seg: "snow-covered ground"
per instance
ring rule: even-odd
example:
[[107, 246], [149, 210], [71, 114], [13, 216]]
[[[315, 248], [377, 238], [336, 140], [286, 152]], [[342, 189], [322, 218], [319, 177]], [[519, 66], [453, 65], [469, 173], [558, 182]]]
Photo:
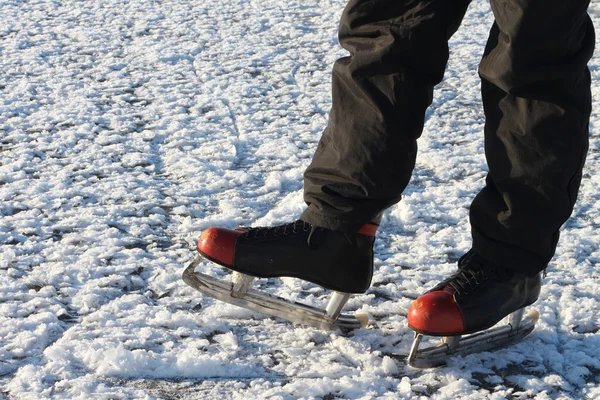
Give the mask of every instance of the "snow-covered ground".
[[[336, 26], [344, 4], [343, 0], [83, 1], [64, 0], [0, 0], [0, 399], [104, 399], [399, 398], [470, 399], [493, 398], [600, 398], [600, 255], [598, 231], [600, 227], [600, 106], [596, 101], [591, 125], [592, 140], [580, 197], [574, 216], [565, 226], [557, 254], [548, 271], [537, 308], [542, 316], [538, 327], [525, 341], [500, 351], [450, 359], [449, 366], [433, 370], [407, 368], [405, 359], [413, 336], [404, 319], [411, 300], [455, 269], [455, 260], [470, 247], [467, 214], [470, 199], [482, 187], [486, 171], [482, 139], [483, 120], [476, 69], [492, 19], [487, 1], [474, 1], [460, 31], [453, 37], [450, 66], [429, 113], [414, 177], [402, 202], [387, 212], [376, 243], [376, 272], [371, 290], [350, 301], [350, 308], [367, 310], [378, 322], [379, 329], [364, 329], [345, 334], [295, 326], [203, 297], [180, 281], [184, 266], [191, 260], [196, 239], [205, 227], [271, 224], [294, 220], [302, 210], [302, 175], [326, 123], [330, 100], [330, 67], [343, 53], [336, 40]], [[293, 279], [262, 281], [263, 290], [318, 305], [325, 301], [325, 290]], [[591, 61], [596, 100], [600, 91], [599, 57]], [[600, 4], [589, 10], [600, 27]]]

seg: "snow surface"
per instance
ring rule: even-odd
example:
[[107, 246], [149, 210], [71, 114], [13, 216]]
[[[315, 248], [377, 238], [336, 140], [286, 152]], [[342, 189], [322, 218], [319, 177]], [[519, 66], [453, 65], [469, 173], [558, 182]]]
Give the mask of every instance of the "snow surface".
[[[579, 202], [571, 220], [567, 223], [536, 307], [542, 316], [538, 327], [525, 341], [495, 352], [452, 358], [446, 368], [416, 371], [404, 362], [412, 339], [405, 317], [411, 300], [455, 269], [455, 261], [470, 245], [467, 213], [470, 200], [483, 185], [486, 168], [482, 140], [483, 117], [476, 69], [492, 19], [487, 2], [475, 1], [453, 41], [450, 65], [429, 112], [416, 169], [403, 201], [387, 213], [376, 242], [377, 268], [371, 290], [350, 300], [350, 308], [367, 310], [377, 321], [379, 329], [363, 329], [347, 334], [295, 326], [203, 297], [179, 279], [201, 231], [209, 226], [266, 225], [295, 220], [302, 210], [302, 176], [326, 123], [330, 102], [330, 67], [343, 52], [336, 39], [336, 26], [344, 4], [342, 0], [83, 1], [63, 0], [0, 0], [0, 396], [12, 399], [123, 399], [292, 398], [405, 399], [600, 398], [600, 250], [597, 230], [600, 226], [600, 108], [596, 101], [591, 124], [592, 140]], [[295, 279], [261, 281], [263, 290], [322, 306], [326, 291]], [[596, 100], [600, 90], [599, 58], [590, 62]], [[600, 5], [594, 3], [590, 11], [599, 27]], [[223, 275], [217, 268], [206, 263], [207, 272]]]

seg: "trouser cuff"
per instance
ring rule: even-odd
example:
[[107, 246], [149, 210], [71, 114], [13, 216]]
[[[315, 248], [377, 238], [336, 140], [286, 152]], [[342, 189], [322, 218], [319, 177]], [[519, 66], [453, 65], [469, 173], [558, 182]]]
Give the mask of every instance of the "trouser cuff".
[[369, 223], [379, 225], [381, 221], [381, 214], [369, 221], [365, 221], [347, 220], [336, 217], [332, 217], [324, 215], [316, 211], [310, 206], [302, 213], [300, 219], [303, 221], [315, 226], [335, 231], [349, 233], [357, 233], [365, 224]]
[[526, 250], [515, 247], [501, 242], [497, 242], [475, 232], [473, 232], [473, 249], [483, 258], [496, 264], [531, 277], [542, 271], [547, 267], [549, 260], [542, 260], [537, 256]]

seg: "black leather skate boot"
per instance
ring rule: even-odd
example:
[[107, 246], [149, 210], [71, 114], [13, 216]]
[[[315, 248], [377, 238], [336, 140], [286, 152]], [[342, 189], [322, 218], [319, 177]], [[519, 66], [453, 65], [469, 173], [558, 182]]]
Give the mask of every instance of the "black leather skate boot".
[[539, 273], [532, 277], [501, 267], [481, 258], [475, 251], [471, 250], [458, 261], [459, 271], [414, 301], [409, 309], [408, 322], [410, 328], [419, 333], [432, 336], [454, 336], [472, 333], [489, 328], [513, 312], [535, 302], [540, 294], [541, 284], [541, 277]]
[[370, 287], [373, 270], [373, 244], [377, 226], [372, 224], [365, 225], [357, 233], [343, 233], [313, 226], [299, 219], [298, 221], [276, 227], [240, 228], [235, 230], [213, 227], [204, 231], [199, 241], [197, 249], [204, 257], [225, 267], [244, 274], [262, 278], [279, 277], [283, 276], [299, 278], [319, 285], [325, 288], [344, 293], [363, 293]]

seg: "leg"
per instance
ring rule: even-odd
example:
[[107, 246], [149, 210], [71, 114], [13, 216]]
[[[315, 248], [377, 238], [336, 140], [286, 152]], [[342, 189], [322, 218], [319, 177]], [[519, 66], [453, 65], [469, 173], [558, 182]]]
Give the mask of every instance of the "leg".
[[[333, 105], [329, 125], [322, 138], [312, 163], [305, 175], [305, 198], [309, 206], [299, 221], [277, 227], [230, 230], [216, 227], [205, 230], [198, 243], [199, 260], [206, 258], [236, 273], [233, 283], [223, 284], [193, 271], [201, 262], [195, 260], [183, 275], [184, 281], [202, 292], [228, 302], [298, 322], [319, 326], [330, 326], [341, 319], [344, 326], [356, 326], [358, 320], [340, 316], [343, 305], [352, 293], [363, 293], [370, 286], [373, 269], [373, 246], [378, 214], [400, 199], [400, 194], [410, 179], [416, 156], [416, 141], [423, 127], [425, 110], [431, 104], [433, 87], [442, 79], [448, 56], [448, 40], [459, 24], [470, 0], [352, 0], [345, 10], [340, 29], [340, 42], [352, 55], [337, 61], [333, 73]], [[292, 313], [289, 304], [256, 295], [250, 288], [252, 277], [270, 278], [282, 276], [293, 277], [312, 282], [337, 292], [323, 313], [302, 309]], [[262, 307], [268, 299], [269, 307]]]
[[486, 117], [485, 146], [489, 169], [486, 186], [473, 201], [470, 214], [474, 248], [482, 257], [531, 276], [544, 269], [554, 254], [559, 235], [559, 229], [571, 214], [576, 199], [588, 145], [588, 123], [591, 110], [590, 76], [586, 65], [591, 57], [594, 46], [594, 33], [591, 21], [586, 11], [590, 0], [491, 0], [496, 19], [480, 67], [483, 99]]
[[[486, 330], [513, 312], [509, 325], [469, 336], [457, 346], [467, 352], [476, 351], [507, 343], [525, 335], [533, 329], [536, 318], [534, 313], [522, 323], [520, 309], [536, 302], [541, 289], [540, 272], [552, 257], [558, 238], [558, 230], [571, 213], [581, 178], [581, 171], [587, 150], [590, 107], [590, 76], [586, 66], [594, 47], [593, 29], [586, 11], [589, 0], [490, 0], [496, 18], [480, 68], [486, 120], [485, 135], [489, 172], [486, 186], [473, 202], [471, 209], [471, 221], [473, 232], [473, 249], [459, 260], [459, 271], [414, 301], [408, 313], [408, 325], [419, 334], [438, 336], [457, 336]], [[411, 355], [411, 363], [424, 366], [440, 361], [438, 348], [417, 351], [418, 337]]]
[[470, 0], [351, 0], [344, 12], [339, 31], [341, 45], [350, 52], [350, 56], [336, 61], [333, 70], [332, 107], [329, 123], [322, 137], [311, 164], [305, 172], [305, 200], [309, 206], [301, 219], [314, 225], [341, 231], [354, 231], [367, 222], [374, 222], [384, 210], [399, 201], [401, 193], [409, 182], [415, 162], [417, 148], [416, 141], [422, 132], [426, 108], [431, 104], [433, 87], [442, 80], [448, 57], [448, 40], [460, 24]]

